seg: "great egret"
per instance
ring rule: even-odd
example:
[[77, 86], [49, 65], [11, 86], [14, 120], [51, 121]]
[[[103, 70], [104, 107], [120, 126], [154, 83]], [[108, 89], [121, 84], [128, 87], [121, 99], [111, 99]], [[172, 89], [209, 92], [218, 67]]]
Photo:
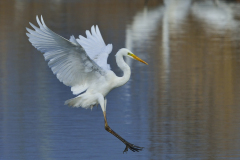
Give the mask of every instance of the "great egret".
[[31, 23], [29, 24], [36, 30], [33, 30], [26, 28], [29, 33], [26, 33], [29, 38], [29, 40], [35, 48], [44, 53], [45, 60], [48, 61], [49, 66], [58, 79], [66, 85], [71, 87], [73, 94], [79, 96], [68, 100], [64, 104], [75, 107], [91, 108], [99, 104], [100, 104], [104, 117], [106, 131], [112, 134], [124, 143], [126, 147], [123, 152], [127, 152], [128, 148], [134, 152], [142, 150], [143, 148], [130, 143], [115, 132], [108, 126], [106, 114], [106, 102], [107, 104], [106, 95], [113, 89], [122, 86], [129, 80], [131, 73], [130, 67], [124, 62], [123, 56], [129, 57], [137, 60], [143, 63], [148, 64], [139, 58], [130, 51], [124, 48], [119, 50], [116, 55], [116, 60], [117, 64], [124, 73], [122, 77], [117, 77], [114, 72], [110, 70], [110, 67], [107, 61], [108, 56], [112, 50], [112, 44], [106, 45], [102, 37], [98, 27], [91, 26], [91, 33], [87, 30], [86, 32], [87, 38], [80, 35], [78, 40], [73, 36], [68, 40], [55, 33], [46, 26], [42, 17], [41, 22], [37, 16], [35, 17], [40, 28], [37, 27]]

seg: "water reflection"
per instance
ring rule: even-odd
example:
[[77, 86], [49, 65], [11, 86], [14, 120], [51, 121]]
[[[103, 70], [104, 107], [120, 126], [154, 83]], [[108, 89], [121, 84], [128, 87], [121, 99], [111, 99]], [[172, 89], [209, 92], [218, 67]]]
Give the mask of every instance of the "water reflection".
[[[240, 145], [239, 114], [240, 98], [240, 64], [239, 3], [216, 0], [215, 1], [177, 0], [153, 1], [149, 0], [145, 7], [142, 1], [135, 2], [131, 1], [125, 2], [119, 0], [113, 2], [103, 1], [78, 1], [72, 0], [66, 3], [62, 1], [0, 1], [0, 72], [2, 76], [0, 76], [0, 159], [32, 159], [38, 157], [42, 159], [102, 159], [215, 159], [239, 159]], [[148, 67], [134, 61], [127, 60], [132, 69], [132, 76], [130, 81], [124, 86], [111, 92], [108, 97], [108, 119], [110, 126], [126, 139], [140, 146], [145, 146], [145, 150], [139, 153], [121, 154], [124, 147], [120, 142], [104, 130], [101, 109], [88, 110], [68, 108], [62, 105], [64, 101], [72, 97], [70, 89], [58, 81], [47, 66], [41, 54], [35, 50], [27, 40], [25, 28], [29, 21], [33, 22], [36, 14], [43, 14], [46, 22], [53, 30], [67, 38], [72, 34], [76, 35], [82, 34], [94, 24], [98, 24], [106, 43], [113, 43], [113, 53], [123, 47], [128, 48], [150, 64]], [[112, 54], [109, 61], [114, 71], [120, 76], [121, 72], [116, 66], [114, 53]]]
[[204, 23], [208, 25], [208, 27], [205, 27], [210, 29], [210, 32], [214, 30], [212, 29], [220, 30], [218, 31], [223, 32], [223, 30], [235, 30], [239, 26], [239, 22], [236, 18], [235, 20], [235, 16], [238, 12], [238, 10], [231, 8], [234, 7], [230, 5], [224, 1], [220, 1], [218, 0], [216, 1], [207, 1], [197, 2], [193, 4], [192, 8], [192, 12], [194, 16], [199, 19]]
[[[238, 59], [239, 47], [233, 47], [237, 42], [231, 41], [234, 36], [223, 31], [216, 34], [215, 30], [211, 30], [208, 26], [203, 27], [199, 26], [197, 21], [202, 19], [194, 19], [190, 16], [196, 16], [196, 6], [201, 7], [201, 3], [191, 3], [191, 1], [184, 1], [180, 6], [176, 4], [180, 1], [165, 1], [165, 5], [152, 9], [145, 8], [134, 16], [134, 20], [132, 24], [127, 27], [126, 45], [138, 51], [142, 49], [144, 52], [146, 44], [155, 44], [159, 47], [157, 53], [155, 48], [149, 51], [154, 58], [157, 69], [153, 68], [153, 76], [159, 77], [154, 79], [155, 92], [149, 97], [150, 101], [150, 134], [152, 159], [156, 159], [160, 157], [163, 159], [185, 159], [190, 158], [213, 159], [233, 157], [237, 158], [240, 155], [234, 151], [238, 147], [239, 137], [238, 131], [232, 126], [239, 125], [239, 120], [234, 113], [239, 111], [239, 102], [234, 101], [239, 93], [238, 89], [233, 90], [238, 84], [231, 81], [238, 77], [239, 72], [231, 67], [238, 65]], [[235, 26], [239, 25], [238, 19], [231, 19], [230, 27], [234, 21]], [[226, 28], [232, 30], [232, 32], [239, 33], [236, 27]], [[220, 15], [215, 15], [223, 20], [229, 21], [228, 17], [223, 17]], [[213, 22], [215, 28], [221, 28], [223, 25]], [[205, 30], [208, 30], [213, 37], [209, 37]], [[234, 138], [238, 142], [232, 142]], [[156, 33], [161, 36], [155, 37]], [[155, 22], [151, 24], [151, 19]], [[217, 2], [226, 4], [225, 2]], [[152, 99], [156, 100], [155, 103]], [[204, 11], [198, 13], [204, 13]]]

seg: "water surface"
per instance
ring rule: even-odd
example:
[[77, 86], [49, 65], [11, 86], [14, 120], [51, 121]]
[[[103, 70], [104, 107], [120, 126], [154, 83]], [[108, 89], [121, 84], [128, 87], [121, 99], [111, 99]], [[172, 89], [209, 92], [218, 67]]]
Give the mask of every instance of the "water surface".
[[[0, 160], [65, 159], [134, 159], [138, 160], [173, 159], [240, 159], [240, 51], [240, 3], [233, 1], [193, 1], [189, 0], [145, 1], [99, 1], [95, 0], [87, 1], [45, 1], [35, 0], [29, 1], [12, 0], [0, 2], [0, 135]], [[136, 153], [130, 151], [126, 154], [121, 154], [125, 147], [120, 141], [104, 130], [104, 121], [102, 112], [100, 107], [89, 110], [64, 106], [64, 101], [73, 97], [69, 87], [64, 86], [52, 73], [42, 55], [28, 42], [25, 27], [30, 27], [29, 22], [36, 24], [35, 15], [43, 15], [46, 24], [55, 32], [67, 38], [73, 35], [85, 35], [85, 31], [97, 23], [101, 31], [105, 42], [113, 44], [113, 52], [110, 56], [108, 61], [117, 75], [121, 76], [122, 72], [117, 66], [115, 60], [115, 53], [121, 48], [126, 47], [150, 64], [147, 66], [139, 62], [126, 59], [132, 70], [131, 80], [125, 85], [112, 91], [108, 96], [107, 113], [109, 125], [124, 138], [134, 144], [145, 147], [143, 151]]]

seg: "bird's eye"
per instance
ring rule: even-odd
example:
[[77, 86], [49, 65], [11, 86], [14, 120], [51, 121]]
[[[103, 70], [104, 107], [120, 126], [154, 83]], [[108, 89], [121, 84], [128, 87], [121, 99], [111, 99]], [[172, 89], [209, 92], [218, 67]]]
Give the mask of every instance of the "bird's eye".
[[132, 53], [128, 53], [129, 57], [131, 54]]

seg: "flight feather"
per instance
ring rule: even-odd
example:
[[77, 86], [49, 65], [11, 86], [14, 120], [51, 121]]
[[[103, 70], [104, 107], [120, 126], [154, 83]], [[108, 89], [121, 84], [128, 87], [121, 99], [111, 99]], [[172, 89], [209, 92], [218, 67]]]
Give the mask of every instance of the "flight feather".
[[97, 25], [95, 26], [97, 27], [93, 26], [91, 28], [91, 33], [88, 29], [86, 32], [86, 38], [80, 35], [79, 38], [80, 39], [76, 39], [78, 43], [82, 46], [87, 53], [89, 57], [93, 60], [102, 68], [106, 70], [110, 70], [110, 66], [107, 62], [108, 57], [112, 50], [112, 44], [110, 44], [106, 45], [103, 39], [99, 29]]
[[35, 48], [44, 53], [45, 60], [48, 61], [49, 66], [58, 79], [66, 85], [72, 87], [73, 94], [78, 94], [84, 91], [100, 77], [105, 75], [105, 70], [98, 65], [86, 52], [79, 44], [75, 38], [71, 35], [70, 41], [64, 38], [50, 30], [46, 25], [41, 15], [41, 20], [40, 21], [37, 15], [36, 19], [38, 24], [40, 28], [37, 27], [31, 23], [29, 24], [36, 30], [32, 30], [27, 28], [29, 40]]

